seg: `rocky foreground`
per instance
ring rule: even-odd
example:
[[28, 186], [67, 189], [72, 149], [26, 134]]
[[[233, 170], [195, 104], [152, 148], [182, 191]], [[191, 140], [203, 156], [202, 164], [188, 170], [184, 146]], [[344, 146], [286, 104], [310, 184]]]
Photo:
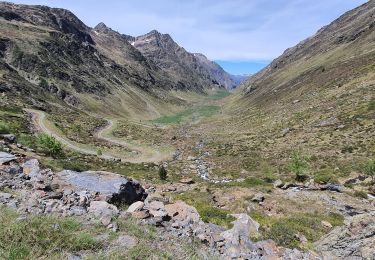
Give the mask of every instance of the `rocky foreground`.
[[[375, 253], [375, 212], [366, 213], [347, 219], [345, 225], [334, 229], [316, 244], [316, 247], [322, 249], [321, 252], [308, 251], [304, 252], [298, 250], [279, 247], [271, 240], [254, 242], [249, 238], [258, 232], [259, 224], [246, 214], [234, 214], [235, 220], [232, 228], [228, 229], [209, 223], [204, 223], [195, 208], [181, 201], [171, 201], [151, 188], [146, 190], [137, 182], [114, 173], [95, 171], [78, 172], [67, 170], [56, 173], [48, 169], [42, 169], [38, 160], [30, 156], [12, 151], [15, 139], [8, 135], [3, 138], [1, 146], [8, 152], [0, 152], [0, 203], [6, 207], [13, 208], [24, 218], [37, 215], [52, 215], [64, 217], [79, 217], [89, 225], [95, 225], [99, 224], [114, 232], [118, 232], [118, 226], [117, 221], [122, 218], [134, 220], [139, 225], [147, 225], [154, 226], [158, 229], [158, 233], [165, 238], [173, 237], [200, 241], [205, 253], [200, 254], [202, 258], [217, 256], [224, 259], [329, 259], [350, 257], [350, 259], [375, 259]], [[137, 245], [136, 239], [129, 236], [119, 236], [119, 241], [107, 247], [108, 252], [120, 243], [125, 249]], [[72, 252], [75, 260], [85, 258], [87, 252]], [[125, 209], [124, 205], [131, 205]], [[19, 145], [18, 147], [27, 150]]]

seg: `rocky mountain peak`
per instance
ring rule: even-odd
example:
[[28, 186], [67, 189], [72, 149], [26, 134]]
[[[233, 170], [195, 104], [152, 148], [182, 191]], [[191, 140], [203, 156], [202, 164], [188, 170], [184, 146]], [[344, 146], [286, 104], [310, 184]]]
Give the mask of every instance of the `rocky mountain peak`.
[[96, 31], [101, 31], [110, 30], [112, 29], [108, 27], [102, 22], [101, 22], [95, 26], [94, 29]]

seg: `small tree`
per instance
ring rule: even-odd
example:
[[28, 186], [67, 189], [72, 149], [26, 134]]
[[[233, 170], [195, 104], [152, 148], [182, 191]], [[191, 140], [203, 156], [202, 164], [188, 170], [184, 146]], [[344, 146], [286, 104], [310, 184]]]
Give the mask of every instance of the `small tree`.
[[289, 169], [296, 175], [295, 177], [297, 181], [303, 181], [307, 179], [306, 171], [308, 168], [308, 164], [306, 160], [302, 155], [297, 152], [295, 152], [292, 154], [291, 161], [289, 164]]
[[63, 156], [63, 150], [62, 143], [56, 139], [56, 138], [45, 133], [44, 133], [37, 135], [37, 144], [39, 149], [44, 153], [49, 156], [51, 156], [55, 158]]
[[163, 165], [159, 167], [159, 176], [160, 180], [166, 180], [167, 178], [167, 171], [164, 167]]
[[102, 151], [103, 150], [99, 149], [97, 151], [97, 156], [102, 156]]
[[363, 169], [364, 174], [368, 176], [372, 176], [371, 177], [374, 182], [375, 178], [375, 160], [371, 160], [367, 162]]

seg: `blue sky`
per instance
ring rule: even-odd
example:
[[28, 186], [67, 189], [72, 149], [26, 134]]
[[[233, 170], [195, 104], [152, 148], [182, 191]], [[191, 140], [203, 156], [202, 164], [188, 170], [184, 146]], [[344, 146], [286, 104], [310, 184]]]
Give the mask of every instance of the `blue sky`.
[[244, 74], [253, 73], [281, 54], [285, 49], [293, 46], [303, 39], [312, 35], [323, 26], [331, 22], [345, 12], [367, 1], [364, 0], [242, 0], [141, 0], [110, 0], [17, 0], [12, 2], [28, 4], [40, 4], [69, 9], [88, 25], [92, 27], [101, 22], [122, 33], [133, 35], [141, 35], [155, 29], [163, 33], [169, 33], [175, 41], [189, 51], [202, 53], [212, 60], [218, 61], [228, 72], [235, 74]]

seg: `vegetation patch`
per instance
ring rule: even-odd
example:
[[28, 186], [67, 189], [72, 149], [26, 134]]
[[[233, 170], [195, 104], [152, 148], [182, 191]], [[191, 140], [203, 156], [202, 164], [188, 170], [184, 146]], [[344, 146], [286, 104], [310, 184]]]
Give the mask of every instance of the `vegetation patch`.
[[297, 235], [301, 234], [305, 236], [310, 243], [318, 240], [322, 236], [329, 231], [322, 225], [321, 221], [327, 221], [334, 226], [338, 226], [342, 225], [344, 221], [344, 217], [337, 213], [322, 214], [314, 213], [300, 213], [287, 217], [272, 217], [264, 215], [254, 211], [249, 215], [260, 224], [261, 228], [260, 228], [262, 239], [272, 239], [279, 245], [291, 248], [300, 248], [301, 246]]
[[208, 96], [209, 99], [214, 100], [219, 100], [224, 98], [230, 95], [230, 94], [231, 93], [226, 90], [218, 90]]
[[195, 207], [200, 215], [202, 220], [207, 223], [211, 223], [225, 227], [232, 227], [232, 222], [236, 219], [232, 216], [231, 216], [229, 211], [222, 209], [216, 207], [212, 205], [212, 200], [208, 194], [203, 192], [192, 192], [188, 193], [185, 193], [177, 195], [177, 199], [185, 201], [186, 203]]
[[58, 258], [66, 252], [77, 252], [83, 250], [95, 250], [100, 249], [103, 245], [94, 239], [90, 232], [94, 232], [95, 227], [84, 227], [77, 220], [70, 218], [60, 218], [48, 216], [35, 216], [20, 220], [18, 219], [19, 215], [12, 210], [5, 208], [0, 208], [0, 259], [21, 259], [54, 258]]
[[179, 124], [186, 121], [190, 120], [194, 121], [200, 118], [209, 117], [214, 115], [220, 112], [221, 111], [221, 107], [219, 106], [211, 105], [209, 106], [199, 106], [187, 109], [174, 115], [164, 116], [161, 117], [157, 119], [151, 121], [152, 123], [161, 124]]

